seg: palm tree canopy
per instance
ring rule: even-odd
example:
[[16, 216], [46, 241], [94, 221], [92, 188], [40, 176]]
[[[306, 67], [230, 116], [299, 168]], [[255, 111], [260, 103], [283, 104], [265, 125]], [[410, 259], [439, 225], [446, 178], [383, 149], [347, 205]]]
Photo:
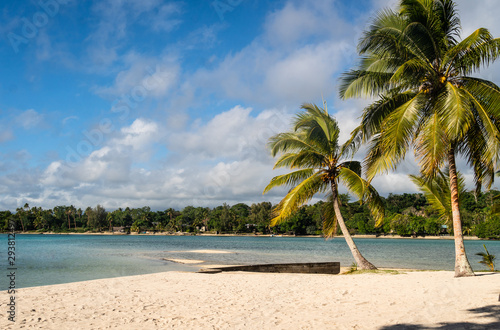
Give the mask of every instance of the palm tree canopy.
[[[359, 162], [346, 159], [349, 152], [348, 145], [339, 145], [339, 128], [336, 120], [329, 115], [327, 111], [312, 104], [304, 104], [301, 108], [305, 110], [296, 116], [291, 131], [278, 134], [270, 138], [269, 145], [273, 157], [280, 155], [275, 164], [274, 168], [288, 168], [295, 171], [274, 177], [264, 190], [264, 194], [277, 186], [287, 186], [292, 188], [279, 204], [275, 207], [271, 224], [273, 226], [285, 221], [301, 206], [311, 199], [316, 193], [328, 193], [330, 199], [338, 199], [337, 186], [339, 182], [343, 183], [348, 189], [363, 201], [367, 201], [373, 215], [378, 223], [382, 221], [384, 212], [381, 199], [375, 189], [361, 177], [361, 166]], [[336, 224], [335, 213], [327, 206], [324, 211], [324, 232], [329, 236], [335, 234]]]
[[378, 97], [378, 100], [364, 110], [360, 126], [353, 132], [352, 143], [370, 142], [371, 148], [366, 160], [368, 179], [373, 178], [376, 174], [394, 169], [404, 157], [408, 149], [413, 148], [423, 173], [434, 176], [445, 161], [451, 146], [453, 152], [461, 153], [474, 169], [476, 183], [490, 186], [493, 181], [494, 169], [500, 159], [500, 88], [492, 82], [469, 76], [474, 72], [498, 59], [500, 55], [500, 39], [494, 39], [487, 29], [480, 28], [464, 39], [460, 40], [460, 23], [453, 0], [400, 0], [398, 10], [384, 10], [377, 15], [359, 42], [360, 62], [357, 69], [346, 73], [342, 78], [340, 92], [342, 99], [363, 96]]

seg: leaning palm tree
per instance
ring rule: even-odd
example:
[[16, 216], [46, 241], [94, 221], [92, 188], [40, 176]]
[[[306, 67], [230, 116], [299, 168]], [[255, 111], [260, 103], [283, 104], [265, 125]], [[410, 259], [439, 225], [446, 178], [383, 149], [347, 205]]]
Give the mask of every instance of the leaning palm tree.
[[344, 98], [367, 96], [379, 98], [364, 110], [361, 125], [353, 132], [352, 141], [357, 143], [370, 142], [370, 150], [366, 158], [367, 176], [370, 181], [376, 174], [396, 169], [397, 165], [405, 156], [408, 149], [413, 149], [423, 175], [433, 178], [446, 162], [449, 167], [449, 180], [455, 242], [455, 277], [474, 275], [466, 255], [463, 240], [459, 207], [456, 157], [461, 154], [474, 170], [477, 187], [483, 184], [491, 186], [495, 166], [500, 159], [500, 88], [492, 82], [470, 76], [484, 65], [488, 65], [500, 57], [500, 39], [494, 39], [487, 29], [480, 28], [460, 42], [460, 23], [453, 0], [400, 0], [398, 11], [387, 9], [379, 13], [360, 40], [359, 51], [362, 58], [358, 68], [345, 74], [342, 79], [340, 94]]
[[339, 129], [336, 121], [329, 115], [327, 111], [310, 104], [306, 104], [302, 106], [305, 111], [298, 114], [295, 119], [293, 131], [278, 134], [270, 138], [269, 143], [273, 157], [280, 153], [281, 155], [275, 164], [275, 169], [284, 167], [296, 170], [290, 173], [274, 177], [265, 189], [264, 194], [276, 187], [285, 185], [293, 187], [278, 205], [274, 208], [271, 226], [277, 225], [285, 221], [301, 206], [311, 199], [316, 193], [327, 193], [330, 202], [324, 209], [323, 231], [327, 238], [333, 237], [336, 232], [336, 224], [338, 223], [356, 262], [360, 269], [377, 269], [363, 257], [349, 233], [341, 214], [338, 190], [338, 186], [341, 181], [348, 189], [363, 200], [367, 201], [373, 215], [379, 224], [383, 218], [383, 208], [381, 200], [374, 188], [361, 178], [361, 164], [356, 161], [344, 160], [350, 152], [350, 145], [339, 146]]

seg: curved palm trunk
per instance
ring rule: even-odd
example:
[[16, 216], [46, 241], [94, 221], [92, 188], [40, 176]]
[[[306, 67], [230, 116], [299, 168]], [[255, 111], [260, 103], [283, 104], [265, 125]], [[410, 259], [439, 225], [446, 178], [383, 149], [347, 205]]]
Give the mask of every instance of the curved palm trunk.
[[365, 270], [374, 269], [378, 269], [374, 265], [364, 258], [358, 249], [349, 232], [346, 226], [341, 213], [337, 195], [337, 188], [335, 183], [331, 183], [331, 187], [333, 195], [333, 204], [336, 217], [346, 242], [357, 264], [359, 269]]
[[455, 155], [454, 148], [451, 148], [448, 155], [449, 169], [451, 200], [451, 204], [454, 234], [456, 259], [455, 260], [455, 277], [475, 276], [475, 275], [471, 267], [466, 254], [465, 249], [462, 232], [462, 227], [459, 206], [458, 181], [455, 160]]

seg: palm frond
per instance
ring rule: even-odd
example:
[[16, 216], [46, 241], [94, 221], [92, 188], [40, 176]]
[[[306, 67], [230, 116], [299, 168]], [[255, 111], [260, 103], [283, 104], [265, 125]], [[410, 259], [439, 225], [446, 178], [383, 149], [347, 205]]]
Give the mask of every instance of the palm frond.
[[272, 227], [285, 221], [304, 204], [312, 198], [317, 192], [321, 191], [325, 183], [318, 172], [309, 177], [290, 190], [288, 194], [283, 199], [273, 210], [273, 217], [270, 224]]
[[363, 164], [366, 169], [366, 176], [369, 183], [377, 175], [383, 173], [387, 173], [391, 170], [394, 170], [397, 166], [401, 159], [401, 157], [397, 157], [393, 154], [385, 154], [385, 150], [380, 135], [375, 135], [372, 139], [369, 146], [369, 150]]
[[466, 79], [464, 82], [464, 92], [468, 97], [473, 106], [475, 114], [486, 134], [487, 145], [487, 149], [485, 150], [487, 157], [497, 162], [500, 158], [500, 132], [497, 125], [500, 120], [500, 92], [498, 88], [480, 81], [476, 79]]
[[[452, 222], [451, 198], [449, 172], [449, 168], [447, 167], [442, 171], [438, 171], [434, 177], [430, 177], [423, 175], [417, 176], [413, 175], [409, 175], [410, 179], [424, 195], [431, 206], [438, 214], [440, 219], [447, 222]], [[465, 180], [463, 176], [460, 172], [457, 172], [459, 199], [463, 198], [465, 191]]]
[[395, 169], [397, 165], [404, 157], [408, 148], [411, 145], [414, 132], [415, 123], [418, 122], [422, 100], [424, 99], [422, 94], [418, 94], [410, 100], [393, 111], [385, 120], [381, 129], [382, 133], [372, 139], [372, 145], [366, 161], [368, 177], [370, 181], [377, 173], [385, 172], [391, 169]]
[[417, 136], [417, 140], [415, 144], [415, 154], [417, 159], [419, 159], [419, 164], [422, 172], [429, 176], [433, 176], [436, 171], [441, 167], [448, 151], [449, 142], [448, 141], [438, 114], [435, 112], [432, 116], [427, 119]]
[[299, 170], [289, 173], [277, 176], [271, 179], [270, 183], [266, 187], [262, 193], [265, 194], [275, 187], [284, 186], [294, 186], [303, 180], [307, 179], [315, 174], [315, 170], [307, 168], [308, 169], [303, 169]]
[[449, 71], [454, 70], [462, 75], [467, 76], [484, 66], [487, 66], [496, 61], [500, 55], [500, 39], [494, 39], [488, 30], [483, 28], [480, 28], [473, 33], [454, 48], [450, 52], [449, 56], [456, 56], [449, 61]]
[[437, 211], [440, 219], [447, 222], [451, 222], [452, 216], [451, 209], [450, 194], [448, 182], [446, 183], [442, 172], [440, 175], [436, 176], [434, 180], [429, 179], [423, 176], [409, 175], [410, 179], [418, 188], [424, 195], [429, 203], [435, 211]]
[[361, 177], [361, 173], [362, 169], [361, 163], [358, 161], [346, 161], [341, 163], [337, 166], [340, 168], [345, 168], [349, 169]]
[[449, 140], [454, 141], [461, 140], [464, 134], [468, 129], [472, 123], [473, 118], [470, 109], [471, 104], [468, 96], [464, 89], [460, 88], [449, 82], [447, 82], [445, 88], [445, 92], [441, 93], [435, 104], [435, 110], [441, 117]]
[[339, 94], [342, 99], [345, 99], [357, 97], [373, 97], [383, 93], [394, 86], [387, 86], [387, 82], [391, 80], [392, 74], [390, 73], [384, 73], [358, 70], [356, 71], [352, 71], [342, 74], [340, 81]]
[[363, 141], [363, 133], [362, 131], [363, 127], [361, 126], [357, 126], [351, 133], [349, 140], [344, 143], [341, 148], [340, 154], [339, 156], [343, 158], [349, 158], [353, 157], [356, 152], [357, 152]]
[[343, 184], [347, 187], [349, 191], [358, 197], [362, 202], [366, 202], [369, 209], [376, 222], [376, 227], [382, 223], [384, 216], [384, 206], [382, 201], [380, 197], [374, 187], [365, 180], [357, 173], [351, 169], [347, 167], [342, 167], [339, 172], [339, 178]]

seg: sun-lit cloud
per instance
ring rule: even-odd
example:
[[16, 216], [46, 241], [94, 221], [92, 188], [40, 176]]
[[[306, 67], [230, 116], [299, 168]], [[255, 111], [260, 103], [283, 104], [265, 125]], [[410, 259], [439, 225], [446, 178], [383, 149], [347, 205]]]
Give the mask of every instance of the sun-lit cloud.
[[[0, 142], [9, 149], [0, 155], [0, 208], [14, 208], [27, 202], [46, 207], [64, 204], [76, 204], [80, 207], [93, 206], [99, 203], [107, 208], [151, 206], [156, 209], [171, 207], [182, 208], [187, 205], [204, 206], [281, 200], [287, 189], [277, 189], [263, 196], [262, 191], [272, 177], [283, 172], [273, 170], [274, 161], [266, 145], [270, 136], [289, 129], [291, 119], [303, 103], [327, 101], [329, 113], [337, 119], [341, 130], [340, 139], [343, 143], [359, 123], [359, 116], [371, 100], [339, 100], [338, 86], [340, 74], [353, 66], [358, 58], [356, 44], [370, 17], [379, 9], [392, 6], [396, 1], [373, 0], [364, 6], [333, 0], [290, 0], [266, 5], [267, 11], [249, 12], [263, 4], [245, 2], [236, 10], [225, 13], [223, 22], [219, 20], [209, 2], [197, 7], [188, 2], [106, 0], [81, 3], [72, 2], [26, 46], [27, 53], [15, 58], [25, 71], [0, 84], [5, 91], [12, 85], [30, 97], [15, 96], [26, 105], [11, 107], [28, 111], [4, 114]], [[465, 36], [480, 26], [488, 27], [494, 36], [500, 36], [500, 24], [492, 14], [496, 9], [495, 1], [485, 0], [479, 5], [463, 0], [457, 0]], [[372, 182], [381, 194], [417, 192], [407, 175], [418, 174], [418, 164], [410, 151], [396, 171], [378, 177]], [[114, 129], [92, 136], [97, 140], [87, 151], [68, 158], [68, 147], [76, 152], [89, 133], [95, 133], [101, 120], [110, 120]], [[61, 27], [73, 15], [81, 20], [82, 30], [66, 31]], [[500, 66], [496, 64], [481, 73], [482, 77], [498, 82]], [[460, 159], [458, 165], [471, 185], [471, 174], [464, 161]], [[13, 17], [5, 26], [20, 29], [21, 17]], [[365, 146], [353, 157], [361, 161], [367, 152]], [[252, 23], [251, 27], [231, 21], [235, 17]], [[34, 148], [25, 137], [29, 135], [39, 143]], [[76, 10], [83, 7], [88, 17], [80, 17]], [[347, 12], [344, 8], [349, 5], [357, 10]], [[248, 12], [239, 18], [244, 7]], [[57, 76], [47, 83], [48, 77]]]

